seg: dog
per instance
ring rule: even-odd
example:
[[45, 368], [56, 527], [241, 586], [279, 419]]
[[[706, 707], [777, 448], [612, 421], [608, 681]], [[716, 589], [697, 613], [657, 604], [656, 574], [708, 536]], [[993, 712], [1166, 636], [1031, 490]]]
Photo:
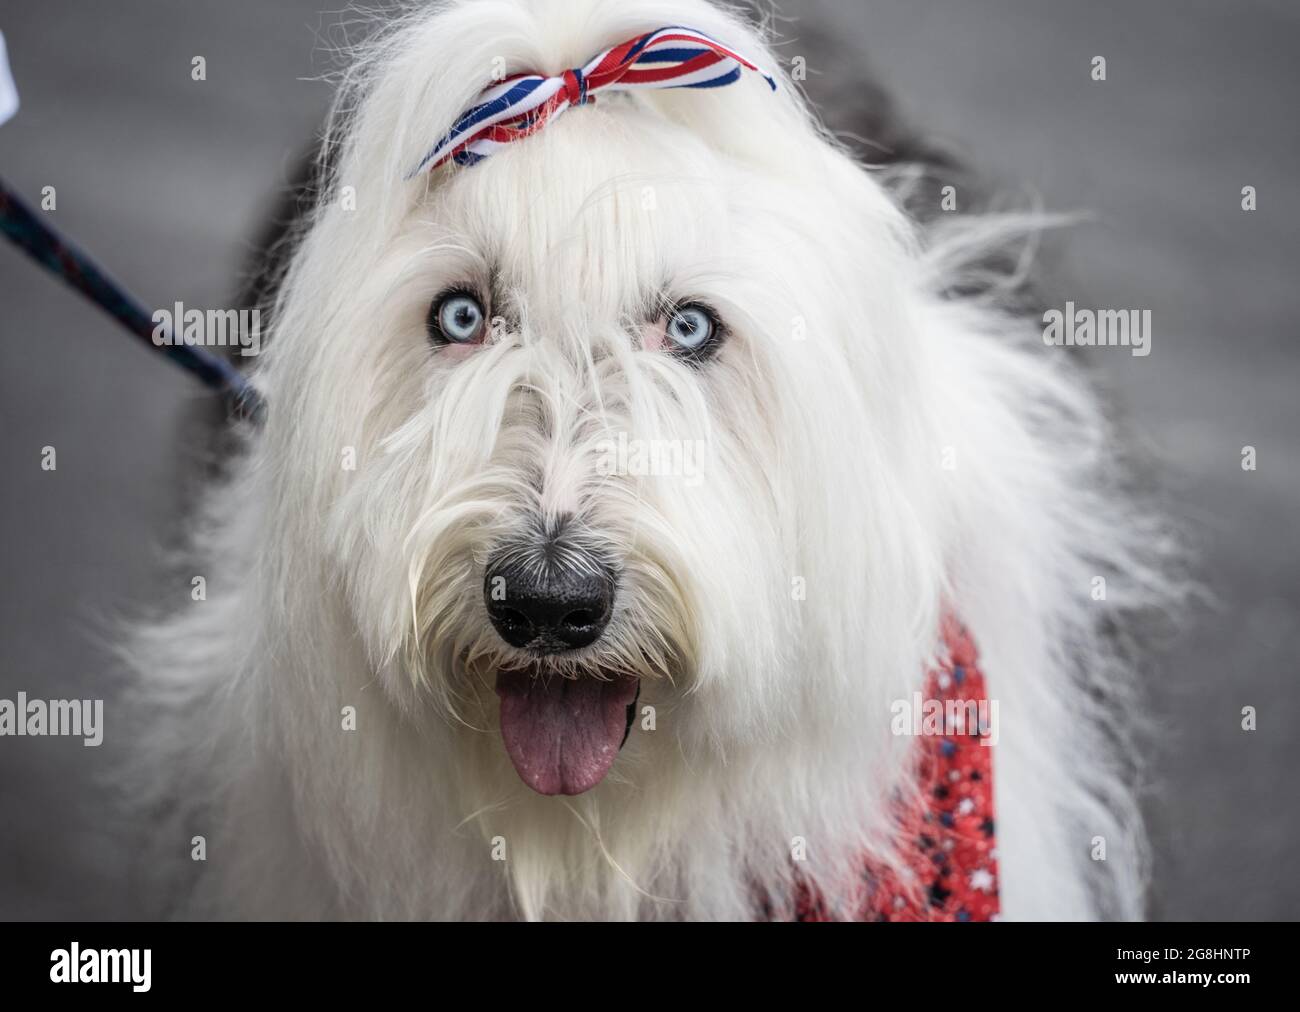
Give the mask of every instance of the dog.
[[[920, 894], [902, 827], [947, 787], [917, 780], [925, 743], [898, 709], [977, 669], [999, 727], [969, 749], [993, 788], [980, 853], [998, 868], [994, 913], [1007, 918], [1140, 917], [1146, 852], [1126, 741], [1137, 667], [1114, 635], [1163, 594], [1160, 523], [1128, 492], [1107, 408], [1073, 361], [1011, 307], [1020, 279], [1000, 254], [1043, 224], [1032, 215], [916, 213], [916, 175], [866, 166], [822, 126], [765, 27], [706, 0], [469, 0], [417, 7], [383, 25], [354, 53], [325, 136], [319, 192], [275, 279], [271, 332], [252, 377], [269, 410], [205, 498], [189, 552], [207, 587], [201, 602], [137, 627], [125, 646], [144, 717], [138, 790], [151, 816], [150, 864], [174, 916], [295, 919], [718, 919], [858, 917], [885, 880], [920, 918], [944, 903]], [[523, 83], [551, 92], [544, 105], [474, 134]], [[959, 884], [990, 896], [989, 876]]]

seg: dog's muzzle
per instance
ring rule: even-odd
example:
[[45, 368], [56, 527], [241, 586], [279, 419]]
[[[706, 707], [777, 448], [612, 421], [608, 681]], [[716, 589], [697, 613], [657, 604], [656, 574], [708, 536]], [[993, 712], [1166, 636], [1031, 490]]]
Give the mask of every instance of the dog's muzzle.
[[489, 619], [502, 640], [536, 660], [497, 671], [496, 691], [500, 699], [500, 726], [505, 749], [520, 778], [537, 793], [575, 795], [595, 787], [604, 778], [629, 734], [639, 690], [639, 679], [592, 664], [587, 671], [580, 664], [576, 676], [564, 677], [544, 660], [596, 644], [611, 622], [618, 579], [611, 566], [590, 549], [566, 537], [562, 530], [525, 544], [509, 544], [493, 554], [485, 570], [484, 597]]

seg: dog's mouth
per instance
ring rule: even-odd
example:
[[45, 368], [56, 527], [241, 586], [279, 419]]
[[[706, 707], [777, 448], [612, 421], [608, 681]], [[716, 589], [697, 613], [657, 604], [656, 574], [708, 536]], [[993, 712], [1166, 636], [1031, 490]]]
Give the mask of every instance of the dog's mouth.
[[631, 731], [641, 681], [636, 676], [608, 673], [567, 678], [530, 668], [502, 669], [496, 678], [496, 691], [500, 699], [500, 723], [505, 749], [523, 783], [542, 795], [577, 795], [593, 788], [604, 779]]

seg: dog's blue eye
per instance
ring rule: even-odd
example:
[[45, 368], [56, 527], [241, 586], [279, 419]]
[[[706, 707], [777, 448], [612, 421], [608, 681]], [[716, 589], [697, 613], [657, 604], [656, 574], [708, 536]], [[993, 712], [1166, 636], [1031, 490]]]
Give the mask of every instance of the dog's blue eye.
[[486, 326], [486, 311], [477, 297], [468, 292], [456, 291], [447, 293], [435, 300], [431, 309], [428, 323], [430, 334], [434, 339], [457, 344], [471, 344], [481, 341]]
[[705, 307], [697, 304], [684, 304], [673, 309], [666, 319], [665, 335], [679, 348], [688, 352], [699, 353], [708, 347], [716, 334], [718, 326], [712, 312]]

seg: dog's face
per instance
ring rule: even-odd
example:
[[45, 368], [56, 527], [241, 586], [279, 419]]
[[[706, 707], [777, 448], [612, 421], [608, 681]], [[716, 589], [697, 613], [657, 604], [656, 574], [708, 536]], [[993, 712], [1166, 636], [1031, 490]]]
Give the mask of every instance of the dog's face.
[[813, 151], [834, 172], [765, 172], [654, 109], [620, 96], [569, 113], [552, 127], [472, 167], [437, 174], [380, 243], [351, 241], [343, 214], [318, 229], [315, 253], [337, 276], [318, 278], [320, 334], [291, 382], [301, 390], [299, 456], [315, 465], [332, 563], [363, 642], [393, 702], [404, 709], [437, 707], [480, 737], [500, 729], [500, 746], [526, 785], [543, 794], [586, 792], [604, 780], [629, 734], [639, 742], [635, 776], [651, 776], [658, 753], [692, 754], [781, 740], [811, 709], [825, 714], [850, 673], [852, 630], [892, 618], [863, 585], [870, 564], [880, 575], [885, 600], [907, 601], [906, 559], [889, 544], [899, 485], [887, 448], [902, 360], [882, 353], [883, 331], [902, 332], [889, 204], [837, 155]]

